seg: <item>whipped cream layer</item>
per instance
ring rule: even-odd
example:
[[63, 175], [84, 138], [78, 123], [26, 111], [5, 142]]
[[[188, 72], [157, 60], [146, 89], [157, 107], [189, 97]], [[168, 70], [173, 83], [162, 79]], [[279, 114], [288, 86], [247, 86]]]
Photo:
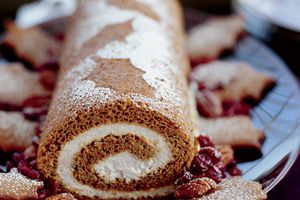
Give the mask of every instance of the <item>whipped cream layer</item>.
[[93, 128], [79, 135], [72, 140], [67, 142], [61, 150], [59, 155], [58, 162], [57, 172], [61, 179], [65, 187], [71, 190], [76, 190], [78, 194], [91, 197], [98, 196], [105, 199], [118, 198], [127, 198], [152, 197], [166, 195], [173, 191], [173, 186], [167, 186], [145, 190], [132, 192], [128, 192], [106, 191], [81, 184], [73, 175], [74, 170], [73, 166], [76, 155], [87, 145], [94, 141], [100, 140], [109, 135], [121, 136], [130, 133], [144, 139], [155, 148], [156, 152], [155, 157], [148, 160], [140, 160], [128, 152], [124, 152], [114, 155], [112, 155], [106, 159], [98, 162], [94, 167], [101, 177], [110, 182], [114, 182], [117, 178], [126, 180], [126, 182], [140, 179], [148, 174], [153, 172], [159, 168], [163, 168], [172, 158], [171, 150], [164, 137], [160, 134], [149, 129], [138, 125], [123, 123], [105, 125]]

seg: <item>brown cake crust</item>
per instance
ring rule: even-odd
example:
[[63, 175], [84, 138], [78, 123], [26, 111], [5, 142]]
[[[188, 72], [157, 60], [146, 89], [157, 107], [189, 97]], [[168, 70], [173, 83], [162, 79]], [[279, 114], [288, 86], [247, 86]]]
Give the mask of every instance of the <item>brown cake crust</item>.
[[[55, 179], [61, 186], [62, 191], [71, 192], [77, 199], [154, 199], [169, 195], [173, 190], [173, 182], [189, 167], [194, 155], [194, 137], [193, 133], [195, 126], [191, 117], [186, 76], [190, 69], [184, 47], [184, 36], [181, 11], [177, 1], [157, 1], [156, 6], [140, 1], [124, 1], [118, 0], [102, 1], [90, 0], [88, 1], [80, 1], [76, 12], [72, 18], [67, 34], [57, 85], [44, 128], [38, 153], [38, 167], [46, 178]], [[70, 189], [70, 185], [64, 184], [63, 179], [58, 173], [60, 164], [59, 160], [64, 149], [78, 137], [88, 133], [95, 128], [101, 128], [115, 125], [119, 125], [139, 127], [153, 132], [164, 139], [153, 143], [146, 133], [140, 134], [130, 131], [125, 132], [121, 135], [115, 135], [113, 131], [105, 137], [82, 144], [80, 153], [74, 156], [72, 174], [83, 185], [106, 191], [111, 195], [120, 192], [125, 192], [125, 196], [108, 197], [83, 195], [80, 191]], [[169, 148], [172, 157], [165, 164], [150, 172], [140, 178], [127, 181], [121, 178], [108, 182], [92, 169], [96, 161], [101, 162], [121, 152], [130, 152], [135, 158], [146, 162], [160, 155], [162, 151], [159, 147], [161, 142], [167, 144], [166, 155]], [[139, 19], [158, 29], [159, 37], [166, 38], [155, 47], [158, 51], [167, 43], [166, 59], [159, 60], [161, 54], [157, 54], [153, 51], [143, 55], [131, 55], [120, 58], [105, 58], [105, 56], [99, 56], [99, 51], [103, 50], [102, 54], [110, 53], [114, 56], [123, 53], [133, 52], [144, 45], [145, 39], [141, 40], [141, 44], [135, 44], [131, 47], [131, 38], [141, 34], [141, 37], [147, 36], [148, 32], [140, 29]], [[106, 17], [96, 15], [104, 12], [101, 8], [103, 3], [114, 8], [108, 7], [106, 11], [116, 15], [123, 12], [136, 12], [137, 14], [127, 20], [108, 24], [102, 28], [98, 21]], [[130, 197], [130, 193], [154, 191], [164, 187], [170, 188], [158, 195], [139, 195]], [[133, 61], [140, 58], [154, 57], [156, 62], [151, 63], [151, 68], [144, 66], [144, 60]], [[118, 44], [112, 53], [104, 49], [113, 43]], [[123, 47], [122, 43], [128, 43], [132, 51], [126, 51], [127, 46]], [[147, 43], [145, 50], [153, 48], [153, 44]], [[164, 12], [156, 11], [157, 7], [161, 8]], [[121, 9], [114, 14], [113, 9]], [[115, 21], [119, 16], [111, 16]], [[155, 41], [151, 41], [155, 46]]]

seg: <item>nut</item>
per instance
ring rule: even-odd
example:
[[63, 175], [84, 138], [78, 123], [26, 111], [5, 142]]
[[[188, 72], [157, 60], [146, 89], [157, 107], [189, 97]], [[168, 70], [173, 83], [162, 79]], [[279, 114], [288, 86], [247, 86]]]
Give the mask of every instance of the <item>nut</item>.
[[209, 178], [197, 178], [176, 188], [174, 195], [176, 199], [190, 199], [200, 197], [212, 190], [214, 190], [218, 188], [218, 187], [217, 183], [213, 180]]

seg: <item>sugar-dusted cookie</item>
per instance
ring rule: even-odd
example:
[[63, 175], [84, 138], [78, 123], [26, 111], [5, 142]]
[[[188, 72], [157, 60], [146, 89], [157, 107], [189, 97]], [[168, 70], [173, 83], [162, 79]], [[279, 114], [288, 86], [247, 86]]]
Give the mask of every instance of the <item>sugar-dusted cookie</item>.
[[47, 96], [51, 93], [44, 88], [40, 81], [40, 74], [30, 71], [26, 69], [19, 63], [10, 63], [12, 64], [0, 65], [0, 102], [3, 103], [21, 106], [23, 102], [27, 99], [31, 97], [38, 96]]
[[16, 200], [33, 199], [37, 199], [38, 197], [38, 190], [42, 188], [43, 186], [43, 182], [41, 182], [34, 180], [29, 179], [18, 172], [16, 168], [14, 168], [8, 173], [0, 173], [0, 199], [12, 199]]
[[188, 39], [188, 52], [193, 64], [204, 63], [219, 57], [224, 51], [228, 50], [233, 49], [236, 44], [237, 40], [242, 36], [245, 31], [245, 26], [243, 17], [238, 16], [228, 16], [230, 17], [215, 18], [208, 20], [202, 24], [200, 24], [192, 29], [189, 34]]
[[[25, 28], [18, 27], [17, 25], [12, 22], [8, 22], [6, 26], [7, 32], [1, 45], [1, 52], [6, 56], [10, 57], [15, 56], [19, 59], [28, 63], [34, 67], [38, 67], [48, 63], [57, 61], [60, 53], [60, 46], [59, 42], [54, 39], [37, 27]], [[16, 54], [14, 55], [6, 55], [8, 54]]]
[[249, 117], [247, 116], [233, 116], [231, 117], [224, 117], [213, 119], [205, 119], [201, 118], [199, 121], [198, 127], [201, 133], [205, 133], [212, 138], [213, 142], [218, 145], [220, 144], [225, 145], [229, 145], [234, 148], [247, 147], [252, 147], [260, 149], [261, 145], [261, 141], [264, 139], [264, 135], [263, 131], [254, 127]]
[[243, 180], [241, 177], [234, 177], [225, 179], [218, 185], [219, 187], [218, 189], [214, 191], [199, 198], [194, 199], [197, 200], [222, 200], [226, 199], [231, 200], [263, 200], [267, 199], [267, 195], [262, 189], [262, 185], [257, 182]]
[[212, 91], [219, 97], [221, 101], [234, 100], [241, 101], [245, 99], [250, 99], [255, 101], [259, 101], [263, 96], [265, 90], [272, 85], [274, 85], [275, 82], [271, 76], [255, 71], [249, 64], [243, 62], [237, 61], [216, 61], [206, 64], [200, 65], [194, 69], [191, 75], [191, 80], [196, 82], [203, 87]]
[[25, 119], [21, 112], [12, 112], [0, 111], [0, 149], [3, 151], [14, 151], [23, 150], [30, 146], [34, 135], [35, 135], [35, 127], [38, 125], [34, 122], [32, 122]]

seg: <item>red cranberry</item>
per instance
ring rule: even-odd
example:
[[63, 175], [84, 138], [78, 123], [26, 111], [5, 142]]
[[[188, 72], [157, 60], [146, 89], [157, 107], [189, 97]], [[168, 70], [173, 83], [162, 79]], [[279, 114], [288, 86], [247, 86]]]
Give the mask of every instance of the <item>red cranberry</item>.
[[42, 121], [44, 120], [46, 115], [47, 115], [48, 110], [48, 106], [43, 106], [45, 107], [35, 108], [31, 107], [27, 107], [23, 109], [23, 114], [26, 119], [36, 121]]
[[208, 170], [209, 166], [212, 164], [211, 161], [210, 157], [209, 156], [204, 154], [199, 154], [201, 155], [196, 155], [193, 160], [191, 166], [191, 168], [190, 169], [193, 174], [197, 174], [202, 173]]
[[42, 123], [41, 122], [37, 123], [37, 124], [35, 128], [35, 135], [40, 136], [40, 135], [42, 132]]
[[23, 114], [25, 118], [30, 120], [37, 121], [43, 121], [48, 111], [49, 101], [50, 103], [50, 97], [32, 97], [23, 102]]
[[21, 161], [25, 160], [25, 155], [22, 153], [15, 152], [15, 154], [14, 152], [12, 158], [15, 163], [19, 163]]
[[229, 164], [226, 168], [226, 172], [227, 171], [229, 175], [234, 176], [240, 176], [242, 175], [242, 171], [237, 167], [237, 163], [235, 159], [233, 162]]
[[213, 166], [209, 166], [209, 169], [206, 171], [200, 174], [198, 174], [194, 176], [193, 175], [193, 179], [197, 178], [201, 178], [206, 177], [212, 179], [217, 183], [221, 182], [223, 176], [222, 173], [217, 167]]
[[235, 166], [233, 167], [232, 167], [226, 171], [232, 176], [241, 176], [242, 175], [242, 171], [236, 166]]
[[37, 199], [42, 199], [40, 200], [45, 199], [48, 197], [47, 192], [45, 188], [42, 188], [38, 190], [38, 196], [39, 198]]
[[46, 119], [48, 111], [48, 107], [47, 109], [47, 113], [46, 111], [45, 114], [40, 115], [38, 119], [38, 122], [44, 123]]
[[31, 166], [35, 169], [37, 169], [37, 163], [36, 158], [30, 158], [33, 159], [29, 162], [30, 166]]
[[242, 115], [249, 115], [250, 110], [252, 107], [251, 105], [245, 102], [237, 101], [228, 100], [223, 102], [223, 114], [221, 115], [225, 116]]
[[208, 177], [212, 176], [211, 177], [214, 181], [215, 179], [215, 182], [219, 183], [219, 181], [220, 183], [223, 177], [223, 175], [221, 171], [218, 167], [214, 166], [208, 171]]
[[46, 105], [49, 105], [51, 98], [50, 96], [37, 96], [29, 98], [23, 102], [23, 108], [29, 107], [38, 108], [42, 107]]
[[31, 179], [38, 179], [40, 178], [40, 174], [37, 170], [33, 169], [33, 165], [32, 167], [27, 161], [20, 161], [18, 165], [18, 171], [24, 175]]
[[22, 109], [21, 106], [13, 105], [8, 103], [0, 102], [0, 110], [9, 111], [20, 111]]
[[49, 70], [56, 72], [58, 70], [59, 66], [58, 62], [56, 61], [49, 61], [47, 62], [36, 67], [36, 68], [38, 71]]
[[38, 136], [34, 136], [32, 139], [32, 145], [37, 149], [39, 145], [40, 138]]
[[198, 82], [197, 84], [199, 92], [200, 91], [201, 91], [205, 89], [206, 89], [206, 87], [204, 83], [202, 82]]
[[64, 41], [65, 36], [64, 33], [59, 33], [55, 35], [55, 38], [60, 41]]
[[218, 163], [214, 166], [217, 167], [220, 171], [222, 175], [222, 178], [226, 178], [226, 169], [223, 163], [221, 162]]
[[53, 180], [49, 180], [51, 181], [47, 181], [46, 184], [46, 185], [48, 189], [48, 193], [52, 195], [56, 194], [58, 191], [59, 185]]
[[49, 90], [53, 90], [55, 86], [56, 74], [53, 70], [44, 70], [40, 72], [40, 81], [42, 85], [43, 85], [45, 89]]
[[55, 181], [51, 180], [45, 180], [44, 183], [44, 188], [38, 191], [39, 199], [45, 199], [47, 197], [57, 194], [58, 190], [58, 185]]
[[221, 154], [212, 147], [203, 147], [199, 150], [199, 154], [204, 154], [210, 157], [212, 163], [215, 164], [219, 163], [221, 160]]
[[197, 65], [208, 63], [215, 59], [216, 58], [211, 57], [213, 58], [206, 57], [208, 58], [195, 58], [191, 59], [191, 64], [192, 68], [199, 66]]
[[192, 180], [193, 175], [189, 172], [187, 172], [189, 171], [185, 172], [183, 176], [176, 180], [175, 184], [177, 185], [181, 185], [188, 182]]
[[214, 144], [209, 137], [204, 135], [201, 135], [197, 138], [199, 143], [201, 147], [212, 147], [216, 146]]

